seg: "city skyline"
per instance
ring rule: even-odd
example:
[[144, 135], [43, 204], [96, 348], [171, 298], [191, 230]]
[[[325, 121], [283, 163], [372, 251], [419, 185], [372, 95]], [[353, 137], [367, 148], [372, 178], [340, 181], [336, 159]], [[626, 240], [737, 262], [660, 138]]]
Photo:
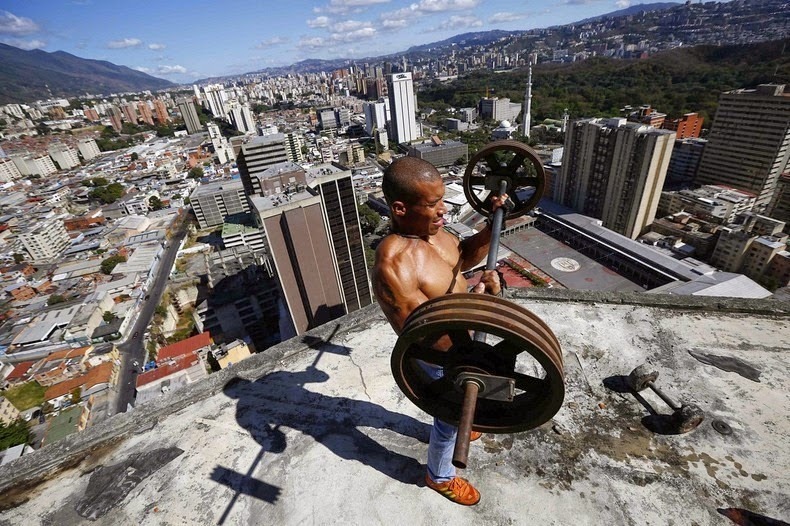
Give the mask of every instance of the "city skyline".
[[112, 5], [84, 0], [74, 0], [68, 3], [19, 3], [0, 10], [0, 42], [27, 50], [64, 51], [83, 58], [105, 60], [179, 83], [188, 83], [201, 78], [240, 74], [270, 67], [285, 66], [307, 59], [362, 58], [401, 52], [412, 46], [426, 44], [468, 32], [495, 30], [525, 30], [569, 23], [628, 7], [632, 0], [595, 1], [563, 0], [555, 3], [545, 0], [528, 7], [514, 0], [422, 0], [412, 3], [393, 0], [330, 0], [323, 2], [297, 0], [287, 10], [237, 2], [190, 4], [189, 10], [175, 5], [146, 2]]

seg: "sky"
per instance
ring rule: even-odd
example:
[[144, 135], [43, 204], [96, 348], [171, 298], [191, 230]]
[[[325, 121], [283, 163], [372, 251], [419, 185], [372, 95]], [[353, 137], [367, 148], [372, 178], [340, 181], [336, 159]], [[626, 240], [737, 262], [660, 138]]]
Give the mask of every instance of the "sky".
[[565, 24], [627, 7], [632, 0], [416, 0], [411, 2], [398, 0], [244, 0], [191, 0], [1, 0], [0, 5], [0, 42], [25, 49], [62, 50], [83, 58], [105, 60], [179, 83], [189, 83], [196, 79], [244, 73], [274, 66], [286, 66], [305, 59], [362, 58], [405, 51], [411, 46], [439, 41], [461, 33], [496, 29], [523, 30]]

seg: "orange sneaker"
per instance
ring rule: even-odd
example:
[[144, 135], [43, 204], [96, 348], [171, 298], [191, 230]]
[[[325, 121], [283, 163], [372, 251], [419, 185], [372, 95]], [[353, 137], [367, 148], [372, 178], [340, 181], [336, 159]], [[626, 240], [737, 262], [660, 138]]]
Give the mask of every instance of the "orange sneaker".
[[450, 500], [461, 505], [470, 506], [477, 504], [480, 499], [480, 492], [470, 484], [466, 479], [459, 477], [455, 477], [449, 481], [442, 483], [436, 483], [426, 474], [425, 479], [426, 485]]
[[476, 441], [482, 437], [483, 433], [478, 431], [471, 431], [470, 436], [470, 442]]

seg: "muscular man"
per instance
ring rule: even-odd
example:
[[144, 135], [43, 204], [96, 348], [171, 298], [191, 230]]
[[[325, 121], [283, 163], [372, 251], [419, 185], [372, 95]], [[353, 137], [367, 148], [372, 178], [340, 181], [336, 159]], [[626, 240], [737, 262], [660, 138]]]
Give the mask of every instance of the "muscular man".
[[[375, 294], [382, 309], [396, 333], [400, 334], [407, 316], [419, 305], [432, 298], [450, 293], [467, 292], [469, 287], [462, 273], [476, 265], [487, 255], [492, 231], [487, 227], [477, 234], [461, 241], [444, 230], [444, 215], [448, 212], [443, 200], [445, 188], [439, 172], [430, 164], [414, 157], [404, 157], [393, 162], [384, 173], [382, 188], [390, 210], [392, 234], [385, 238], [377, 248], [373, 278]], [[426, 478], [426, 484], [454, 502], [466, 505], [474, 505], [480, 500], [480, 494], [467, 480], [456, 476], [454, 467], [451, 463], [457, 428], [435, 418], [430, 438]], [[499, 277], [495, 271], [485, 271], [481, 280], [471, 291], [479, 293], [499, 294], [500, 290]], [[440, 378], [443, 373], [440, 367], [425, 363], [423, 367], [432, 378]], [[448, 338], [430, 344], [434, 349], [445, 351], [451, 346]], [[506, 200], [507, 195], [491, 199], [494, 210]]]

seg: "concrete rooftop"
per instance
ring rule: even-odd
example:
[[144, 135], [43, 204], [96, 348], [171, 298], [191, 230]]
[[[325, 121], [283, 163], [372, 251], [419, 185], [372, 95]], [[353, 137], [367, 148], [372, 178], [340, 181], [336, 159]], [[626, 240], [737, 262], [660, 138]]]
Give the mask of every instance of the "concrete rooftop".
[[[790, 347], [790, 305], [774, 301], [533, 290], [516, 292], [512, 300], [534, 311], [552, 327], [563, 347], [567, 393], [564, 405], [553, 421], [539, 429], [517, 434], [486, 435], [471, 446], [468, 476], [482, 491], [481, 504], [471, 508], [456, 506], [419, 483], [423, 474], [430, 420], [398, 390], [390, 372], [389, 359], [396, 337], [375, 305], [281, 344], [181, 390], [98, 424], [0, 468], [0, 524], [79, 524], [92, 517], [98, 525], [197, 524], [604, 524], [734, 524], [724, 514], [754, 514], [790, 521], [790, 389], [788, 355]], [[697, 403], [707, 416], [698, 429], [686, 435], [657, 435], [644, 426], [657, 422], [648, 407], [665, 414], [670, 411], [650, 392], [640, 399], [623, 388], [623, 376], [645, 361], [661, 372], [657, 383], [676, 399]], [[712, 420], [726, 421], [733, 433], [722, 435], [711, 426]]]

